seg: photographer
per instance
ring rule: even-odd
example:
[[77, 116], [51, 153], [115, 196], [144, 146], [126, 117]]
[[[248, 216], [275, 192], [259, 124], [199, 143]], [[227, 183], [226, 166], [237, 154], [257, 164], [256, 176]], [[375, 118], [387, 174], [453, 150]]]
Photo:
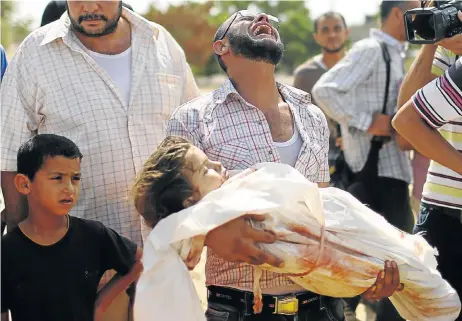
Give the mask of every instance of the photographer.
[[[398, 101], [398, 107], [404, 105], [412, 96], [416, 91], [443, 74], [457, 60], [458, 56], [462, 55], [462, 33], [449, 38], [446, 38], [435, 44], [427, 44], [423, 45], [418, 55], [414, 61], [403, 81], [399, 94]], [[414, 178], [411, 201], [413, 210], [415, 214], [419, 214], [420, 202], [429, 164], [429, 160], [418, 152], [414, 151], [414, 155], [412, 160], [413, 180]], [[413, 146], [397, 135], [397, 142], [402, 150], [413, 150]], [[433, 7], [439, 2], [435, 1], [430, 1], [426, 7]]]
[[[422, 202], [419, 217], [413, 232], [424, 232], [424, 236], [431, 245], [436, 247], [439, 253], [437, 257], [439, 270], [444, 278], [462, 295], [462, 275], [460, 271], [462, 260], [462, 207], [462, 155], [459, 151], [462, 147], [462, 60], [460, 57], [442, 76], [432, 81], [414, 94], [411, 100], [405, 103], [393, 120], [393, 125], [400, 135], [411, 144], [418, 152], [432, 160], [423, 192]], [[422, 76], [415, 76], [420, 73], [419, 69], [430, 70], [432, 57], [436, 50], [436, 45], [425, 45], [406, 79], [402, 90], [410, 91], [409, 82], [419, 81], [423, 82]], [[445, 39], [445, 45], [455, 43], [454, 39]], [[462, 22], [462, 12], [458, 12], [458, 17]], [[401, 97], [405, 96], [406, 92], [402, 92]], [[456, 320], [462, 320], [461, 316]]]

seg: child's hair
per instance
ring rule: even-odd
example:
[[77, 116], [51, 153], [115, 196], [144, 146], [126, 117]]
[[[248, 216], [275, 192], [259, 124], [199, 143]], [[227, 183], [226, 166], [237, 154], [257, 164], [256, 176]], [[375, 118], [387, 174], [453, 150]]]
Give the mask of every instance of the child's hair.
[[75, 143], [65, 137], [52, 134], [40, 134], [31, 138], [20, 146], [17, 156], [17, 173], [25, 175], [31, 180], [34, 180], [35, 175], [41, 168], [47, 157], [61, 156], [72, 159], [76, 159], [77, 158], [82, 159], [82, 155], [79, 149]]
[[184, 201], [192, 195], [193, 189], [187, 178], [182, 171], [186, 168], [186, 161], [185, 156], [193, 145], [187, 140], [177, 136], [167, 136], [159, 146], [157, 150], [148, 158], [137, 178], [132, 190], [132, 194], [136, 209], [143, 218], [148, 226], [152, 228], [163, 218], [184, 209]]

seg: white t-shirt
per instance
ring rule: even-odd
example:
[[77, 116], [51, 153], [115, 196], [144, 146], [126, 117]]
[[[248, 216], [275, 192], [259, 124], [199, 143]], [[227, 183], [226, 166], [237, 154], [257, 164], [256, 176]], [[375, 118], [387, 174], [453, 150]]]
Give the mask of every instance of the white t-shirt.
[[273, 142], [277, 148], [280, 155], [281, 163], [287, 164], [293, 167], [295, 167], [296, 162], [298, 158], [301, 148], [303, 144], [303, 140], [299, 134], [296, 124], [292, 127], [294, 128], [294, 133], [292, 137], [288, 141], [284, 142]]
[[90, 56], [94, 59], [97, 64], [105, 70], [112, 79], [120, 91], [125, 102], [127, 106], [129, 103], [131, 88], [131, 71], [132, 55], [132, 51], [131, 47], [121, 53], [114, 55], [110, 55], [102, 54], [91, 51], [89, 52]]

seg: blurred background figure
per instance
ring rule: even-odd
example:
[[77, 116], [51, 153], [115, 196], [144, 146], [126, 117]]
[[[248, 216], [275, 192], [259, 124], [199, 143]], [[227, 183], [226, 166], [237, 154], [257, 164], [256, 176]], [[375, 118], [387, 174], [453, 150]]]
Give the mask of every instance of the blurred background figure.
[[[315, 84], [323, 74], [341, 60], [345, 55], [346, 47], [350, 31], [347, 27], [345, 19], [340, 13], [330, 11], [316, 18], [314, 22], [314, 39], [321, 49], [321, 53], [309, 59], [301, 65], [297, 67], [294, 73], [294, 87], [311, 94], [312, 89]], [[342, 184], [339, 175], [336, 175], [336, 169], [339, 169], [339, 164], [343, 159], [343, 154], [341, 150], [341, 139], [340, 126], [332, 118], [327, 117], [330, 134], [329, 145], [329, 163], [331, 178], [330, 185], [340, 188], [346, 188]], [[316, 105], [315, 99], [311, 96], [313, 103]]]

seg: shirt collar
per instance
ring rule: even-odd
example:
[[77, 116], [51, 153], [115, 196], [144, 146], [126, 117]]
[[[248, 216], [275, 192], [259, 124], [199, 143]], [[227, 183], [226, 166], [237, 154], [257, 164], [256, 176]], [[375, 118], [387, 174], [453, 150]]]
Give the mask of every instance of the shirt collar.
[[[216, 89], [213, 93], [213, 103], [209, 105], [209, 109], [206, 113], [206, 118], [207, 116], [211, 117], [212, 112], [217, 106], [222, 105], [226, 105], [225, 101], [232, 98], [230, 97], [235, 97], [242, 102], [248, 104], [240, 95], [229, 78], [220, 88]], [[286, 102], [291, 103], [298, 105], [302, 103], [303, 104], [311, 104], [311, 98], [310, 94], [297, 90], [278, 82], [275, 83], [280, 93]]]
[[[72, 33], [71, 30], [71, 22], [67, 12], [67, 10], [60, 18], [58, 21], [51, 23], [49, 28], [40, 44], [42, 46], [61, 38], [66, 41]], [[123, 7], [122, 10], [121, 16], [127, 20], [134, 29], [147, 35], [157, 40], [159, 33], [159, 29], [153, 24], [147, 20], [135, 13]]]
[[370, 36], [387, 44], [398, 49], [401, 53], [406, 51], [406, 44], [405, 42], [401, 42], [394, 38], [390, 35], [379, 29], [372, 28], [371, 30], [370, 28]]

